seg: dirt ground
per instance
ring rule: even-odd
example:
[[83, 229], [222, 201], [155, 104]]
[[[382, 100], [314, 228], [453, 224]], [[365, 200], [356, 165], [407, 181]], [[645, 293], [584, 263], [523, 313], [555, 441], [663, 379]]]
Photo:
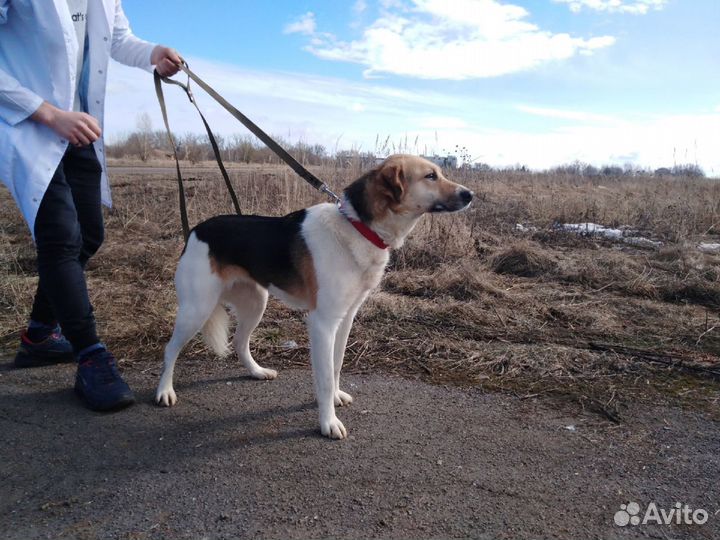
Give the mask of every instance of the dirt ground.
[[[621, 426], [541, 398], [522, 399], [479, 390], [440, 386], [384, 374], [349, 375], [343, 386], [355, 396], [355, 403], [338, 413], [351, 432], [347, 441], [330, 441], [319, 436], [309, 369], [283, 370], [276, 381], [260, 382], [246, 378], [235, 361], [180, 361], [177, 375], [178, 405], [171, 409], [158, 409], [151, 402], [159, 366], [146, 364], [144, 370], [126, 369], [126, 376], [138, 394], [139, 404], [115, 414], [97, 414], [84, 409], [72, 393], [73, 367], [68, 365], [30, 370], [13, 370], [7, 357], [0, 366], [0, 536], [9, 539], [56, 538], [104, 539], [207, 538], [687, 538], [710, 539], [720, 537], [719, 458], [720, 424], [702, 413], [655, 405], [633, 404]], [[709, 512], [704, 525], [614, 525], [614, 514], [631, 501], [670, 510], [677, 501]]]
[[[106, 213], [106, 242], [88, 268], [88, 283], [102, 339], [116, 355], [140, 402], [128, 410], [106, 416], [85, 410], [72, 393], [72, 365], [16, 372], [10, 364], [37, 285], [34, 250], [25, 226], [6, 191], [0, 189], [0, 538], [160, 539], [207, 538], [607, 538], [720, 539], [720, 255], [698, 252], [697, 242], [720, 242], [720, 184], [703, 179], [587, 178], [505, 172], [460, 178], [478, 194], [470, 210], [459, 215], [427, 217], [393, 256], [383, 283], [360, 311], [346, 351], [346, 388], [356, 401], [338, 414], [350, 431], [350, 439], [333, 443], [319, 435], [308, 362], [309, 348], [302, 316], [273, 301], [252, 340], [253, 355], [263, 364], [281, 370], [278, 381], [249, 381], [234, 359], [215, 360], [197, 340], [182, 352], [175, 381], [181, 402], [169, 411], [152, 405], [163, 349], [172, 330], [176, 305], [172, 276], [182, 247], [173, 169], [120, 162], [111, 172], [115, 207]], [[282, 167], [250, 164], [230, 170], [245, 212], [277, 215], [318, 202], [318, 196]], [[229, 203], [219, 175], [205, 164], [185, 168], [190, 222], [228, 211]], [[614, 518], [630, 502], [668, 512], [678, 504], [708, 513], [706, 524], [616, 526]], [[613, 226], [629, 225], [663, 246], [656, 250], [555, 232], [553, 224], [590, 221]], [[338, 189], [360, 171], [330, 168], [316, 171]]]

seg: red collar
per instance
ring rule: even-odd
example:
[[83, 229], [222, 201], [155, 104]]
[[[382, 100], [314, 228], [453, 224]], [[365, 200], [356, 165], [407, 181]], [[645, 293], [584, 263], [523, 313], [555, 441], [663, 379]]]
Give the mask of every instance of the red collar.
[[364, 223], [349, 216], [346, 211], [347, 210], [344, 201], [339, 207], [340, 212], [358, 232], [374, 245], [380, 249], [386, 249], [389, 247], [378, 234]]

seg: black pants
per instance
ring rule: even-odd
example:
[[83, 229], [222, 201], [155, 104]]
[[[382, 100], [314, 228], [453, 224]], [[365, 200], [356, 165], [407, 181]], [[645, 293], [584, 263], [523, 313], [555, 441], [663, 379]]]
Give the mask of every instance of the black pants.
[[96, 156], [93, 145], [79, 148], [69, 147], [53, 177], [40, 205], [34, 228], [36, 242], [39, 283], [31, 315], [33, 320], [47, 324], [60, 323], [64, 334], [72, 344], [76, 352], [98, 342], [92, 307], [89, 300], [84, 270], [87, 261], [99, 249], [104, 237], [104, 230], [101, 203], [101, 166]]

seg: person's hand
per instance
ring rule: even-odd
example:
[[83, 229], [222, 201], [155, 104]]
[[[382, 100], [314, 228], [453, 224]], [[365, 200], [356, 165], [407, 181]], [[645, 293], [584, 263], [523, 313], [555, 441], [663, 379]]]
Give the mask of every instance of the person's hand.
[[151, 56], [151, 62], [155, 67], [156, 71], [163, 77], [168, 77], [176, 74], [180, 70], [179, 66], [182, 61], [180, 55], [174, 49], [159, 45], [153, 49]]
[[98, 140], [102, 133], [98, 121], [91, 115], [81, 112], [69, 112], [57, 108], [47, 102], [43, 102], [41, 106], [31, 115], [31, 119], [48, 126], [74, 146], [86, 146]]

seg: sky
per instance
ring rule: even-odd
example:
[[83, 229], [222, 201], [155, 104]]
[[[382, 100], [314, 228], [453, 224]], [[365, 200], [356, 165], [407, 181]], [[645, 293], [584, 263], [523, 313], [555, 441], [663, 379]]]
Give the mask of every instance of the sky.
[[[356, 0], [195, 1], [122, 0], [135, 35], [176, 48], [200, 76], [267, 132], [289, 141], [323, 145], [331, 152], [350, 149], [380, 153], [460, 154], [470, 161], [499, 166], [525, 165], [538, 170], [577, 160], [597, 165], [630, 163], [647, 169], [688, 163], [700, 165], [708, 175], [720, 177], [720, 2], [716, 0]], [[136, 129], [141, 114], [148, 113], [155, 129], [163, 128], [150, 74], [115, 63], [110, 68], [105, 124], [106, 136], [111, 142]], [[172, 131], [203, 133], [203, 126], [183, 94], [175, 87], [166, 88]], [[215, 132], [227, 136], [248, 134], [240, 124], [198, 90], [199, 103]]]

